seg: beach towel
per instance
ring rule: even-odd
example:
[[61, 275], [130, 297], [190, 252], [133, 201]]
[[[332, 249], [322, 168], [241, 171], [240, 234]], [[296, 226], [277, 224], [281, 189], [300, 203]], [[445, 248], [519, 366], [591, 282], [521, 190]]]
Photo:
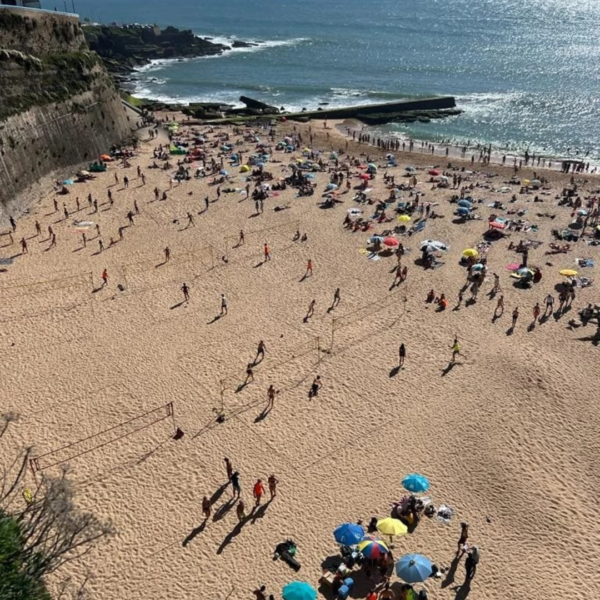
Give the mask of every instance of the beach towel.
[[575, 262], [579, 267], [593, 267], [595, 263], [594, 263], [593, 259], [589, 258], [577, 258], [576, 257]]
[[445, 524], [450, 524], [451, 519], [454, 515], [455, 511], [450, 507], [446, 505], [442, 504], [438, 509], [436, 516], [438, 520]]

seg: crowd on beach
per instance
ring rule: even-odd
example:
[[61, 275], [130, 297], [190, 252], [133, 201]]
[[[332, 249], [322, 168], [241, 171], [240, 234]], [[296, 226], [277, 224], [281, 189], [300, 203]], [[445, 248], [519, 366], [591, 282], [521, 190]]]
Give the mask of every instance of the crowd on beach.
[[[77, 175], [78, 184], [68, 180], [56, 181], [52, 217], [78, 232], [74, 251], [87, 249], [93, 241], [101, 289], [124, 284], [101, 259], [136, 227], [137, 218], [147, 207], [140, 207], [142, 195], [148, 204], [168, 204], [174, 190], [187, 186], [191, 197], [197, 181], [209, 186], [198, 207], [193, 204], [173, 221], [185, 229], [192, 229], [213, 204], [235, 196], [243, 206], [254, 206], [253, 216], [259, 216], [284, 192], [290, 200], [270, 207], [276, 212], [291, 210], [300, 202], [317, 202], [325, 210], [346, 209], [339, 220], [344, 236], [369, 234], [364, 244], [364, 261], [388, 260], [391, 264], [389, 293], [401, 291], [441, 314], [448, 310], [455, 297], [454, 313], [476, 304], [485, 285], [490, 299], [496, 299], [492, 322], [503, 318], [508, 287], [514, 283], [511, 300], [521, 291], [534, 289], [554, 274], [562, 278], [557, 282], [558, 308], [553, 293], [541, 294], [526, 309], [532, 315], [528, 330], [569, 313], [581, 291], [593, 285], [593, 278], [581, 276], [580, 270], [595, 268], [593, 253], [600, 243], [599, 213], [600, 189], [575, 177], [591, 169], [585, 162], [564, 164], [562, 169], [572, 177], [560, 190], [541, 172], [520, 176], [525, 168], [553, 168], [543, 157], [526, 155], [522, 160], [513, 159], [512, 175], [501, 182], [499, 173], [469, 170], [464, 163], [447, 162], [448, 147], [440, 158], [434, 145], [421, 146], [437, 165], [399, 167], [415, 149], [413, 141], [373, 139], [369, 133], [347, 130], [348, 138], [316, 135], [311, 126], [302, 128], [287, 124], [284, 130], [269, 123], [251, 127], [184, 126], [171, 123], [165, 128], [169, 139], [156, 140], [161, 132], [157, 124], [149, 129], [148, 138], [155, 144], [149, 164], [132, 166], [138, 158], [137, 148], [113, 148]], [[352, 571], [359, 568], [371, 583], [366, 600], [408, 600], [428, 598], [426, 588], [416, 591], [410, 581], [394, 587], [390, 579], [394, 561], [390, 548], [374, 559], [359, 549], [363, 541], [377, 542], [380, 532], [376, 518], [362, 541], [340, 545], [340, 559], [327, 589], [337, 598], [346, 598]], [[270, 503], [277, 497], [277, 475], [259, 476], [252, 487], [253, 507], [248, 511], [239, 473], [225, 457], [226, 483], [231, 489], [240, 528], [257, 514], [268, 489]], [[469, 586], [475, 576], [481, 553], [478, 546], [470, 544], [469, 524], [462, 522], [455, 557], [448, 567], [433, 565], [422, 581], [435, 581], [455, 572], [461, 558], [466, 557], [464, 586]], [[407, 288], [415, 269], [432, 272], [442, 267], [451, 255], [464, 267], [465, 279], [456, 290]], [[481, 221], [481, 240], [453, 255], [447, 242], [422, 238], [439, 218], [458, 228], [472, 221]], [[412, 493], [393, 509], [391, 516], [413, 530], [422, 518], [438, 516], [431, 503]], [[591, 339], [600, 342], [600, 306], [587, 301], [569, 323], [572, 328], [585, 326], [597, 319], [597, 331]], [[44, 242], [45, 253], [64, 243], [52, 227], [35, 219], [33, 237]], [[510, 235], [525, 234], [533, 237], [546, 223], [561, 224], [553, 230], [556, 241], [533, 257], [543, 244], [535, 239], [506, 240]], [[19, 242], [21, 256], [31, 254], [27, 226], [10, 217], [10, 235]], [[242, 386], [251, 385], [268, 348], [260, 340], [254, 360], [247, 365]], [[459, 331], [448, 342], [448, 372], [461, 358], [467, 363]], [[278, 259], [266, 234], [254, 250], [261, 265]], [[557, 270], [547, 257], [569, 257], [575, 247], [588, 256], [578, 258], [572, 269]], [[102, 177], [106, 179], [106, 197], [102, 199], [75, 187]], [[236, 231], [237, 243], [220, 256], [221, 266], [226, 267], [238, 249], [247, 247], [246, 231]], [[126, 207], [119, 202], [114, 186], [127, 190], [134, 180], [140, 187], [139, 195]], [[181, 280], [174, 292], [181, 293], [182, 305], [189, 305], [201, 291], [192, 289], [192, 282]], [[506, 334], [511, 336], [519, 325], [525, 300], [517, 299], [510, 306], [511, 324]], [[406, 341], [397, 340], [398, 372], [409, 367], [411, 349]], [[311, 278], [320, 266], [304, 256], [297, 261], [301, 281]], [[495, 263], [494, 250], [503, 243], [517, 258], [504, 267]], [[262, 420], [273, 411], [279, 392], [275, 383], [268, 385]], [[119, 211], [118, 226], [108, 231], [99, 223], [102, 211]], [[326, 397], [323, 379], [316, 374], [307, 392], [310, 399]], [[220, 294], [216, 319], [225, 318], [233, 309], [225, 292]], [[149, 168], [166, 177], [164, 184], [146, 192]], [[469, 162], [489, 168], [491, 148], [482, 148]], [[200, 506], [207, 527], [215, 502], [205, 493]], [[328, 312], [342, 308], [344, 289], [336, 286]], [[311, 298], [306, 314], [296, 316], [306, 324], [314, 316], [318, 300]], [[301, 247], [312, 233], [298, 229], [290, 240]], [[169, 245], [156, 249], [167, 265], [176, 253]], [[271, 600], [265, 585], [253, 591], [257, 600]], [[295, 559], [288, 546], [276, 554], [288, 553], [292, 566]], [[94, 222], [77, 217], [84, 209]], [[438, 193], [448, 193], [443, 203]], [[536, 220], [528, 213], [537, 209]]]

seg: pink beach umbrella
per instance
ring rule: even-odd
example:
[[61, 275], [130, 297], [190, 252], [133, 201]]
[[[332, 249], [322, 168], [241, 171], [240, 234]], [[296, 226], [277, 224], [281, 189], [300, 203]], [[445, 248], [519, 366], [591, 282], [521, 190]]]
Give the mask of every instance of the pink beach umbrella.
[[441, 174], [439, 170], [433, 169], [432, 169], [428, 171], [429, 174], [433, 176], [439, 176]]
[[384, 245], [391, 247], [398, 246], [399, 243], [397, 239], [390, 237], [388, 237], [383, 240]]
[[492, 228], [501, 230], [505, 229], [506, 225], [497, 221], [494, 221], [489, 223], [489, 227]]

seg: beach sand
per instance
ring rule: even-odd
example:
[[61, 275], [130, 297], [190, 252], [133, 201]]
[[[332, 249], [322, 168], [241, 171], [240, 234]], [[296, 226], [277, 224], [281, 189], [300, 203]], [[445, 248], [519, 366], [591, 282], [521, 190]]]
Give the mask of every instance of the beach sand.
[[[378, 225], [370, 233], [351, 233], [341, 225], [354, 194], [343, 194], [344, 203], [329, 211], [318, 206], [328, 174], [316, 174], [317, 194], [299, 199], [291, 188], [267, 200], [264, 213], [254, 217], [254, 204], [239, 193], [224, 194], [201, 215], [205, 195], [217, 200], [208, 178], [172, 186], [167, 201], [154, 201], [153, 188], [169, 189], [165, 171], [149, 169], [156, 140], [144, 144], [128, 170], [114, 164], [90, 183], [70, 186], [70, 195], [57, 198], [73, 211], [77, 195], [83, 209], [67, 221], [54, 211], [50, 195], [19, 220], [14, 245], [0, 248], [1, 258], [18, 254], [20, 237], [35, 235], [34, 220], [55, 230], [58, 246], [47, 251], [48, 241], [28, 239], [29, 252], [0, 273], [2, 382], [0, 410], [21, 415], [0, 438], [0, 456], [4, 465], [24, 446], [34, 445], [39, 468], [52, 475], [68, 463], [80, 506], [113, 523], [118, 533], [79, 562], [69, 564], [49, 581], [52, 590], [65, 575], [80, 581], [89, 571], [89, 597], [105, 600], [156, 600], [177, 598], [246, 599], [262, 583], [279, 599], [283, 584], [299, 578], [317, 587], [325, 559], [338, 552], [331, 531], [342, 522], [389, 516], [391, 503], [405, 495], [400, 482], [406, 473], [419, 472], [430, 478], [432, 500], [456, 510], [450, 525], [424, 518], [414, 533], [395, 539], [394, 555], [421, 552], [441, 567], [451, 567], [462, 521], [470, 522], [470, 543], [480, 546], [481, 562], [470, 589], [464, 587], [464, 558], [451, 576], [425, 583], [430, 598], [485, 600], [524, 597], [534, 600], [595, 597], [599, 556], [595, 498], [600, 494], [597, 462], [600, 449], [599, 350], [589, 339], [596, 326], [569, 330], [566, 323], [587, 303], [600, 302], [597, 285], [579, 290], [571, 312], [528, 330], [533, 305], [555, 291], [560, 269], [574, 267], [575, 256], [600, 259], [598, 248], [579, 242], [570, 253], [545, 257], [552, 230], [570, 223], [570, 209], [557, 206], [556, 195], [569, 178], [544, 170], [553, 188], [542, 204], [533, 204], [533, 193], [518, 200], [540, 232], [511, 235], [511, 241], [530, 238], [546, 242], [530, 252], [529, 263], [543, 268], [543, 280], [530, 290], [516, 289], [505, 266], [519, 260], [506, 241], [495, 242], [487, 255], [491, 273], [475, 305], [452, 310], [466, 274], [459, 262], [462, 250], [481, 241], [491, 209], [479, 204], [484, 220], [453, 225], [452, 190], [433, 190], [419, 171], [420, 188], [442, 218], [429, 221], [424, 231], [406, 239], [408, 280], [390, 292], [396, 258], [368, 259], [367, 238], [390, 225]], [[242, 496], [250, 512], [254, 481], [275, 474], [280, 482], [277, 496], [239, 527], [222, 463], [226, 455], [241, 474]], [[451, 245], [442, 268], [426, 271], [414, 264], [421, 240], [434, 238]], [[99, 254], [97, 240], [90, 239], [85, 249], [71, 223], [74, 218], [100, 223], [105, 250]], [[299, 574], [273, 558], [274, 546], [290, 537], [298, 543]], [[237, 392], [260, 339], [266, 341], [267, 357], [255, 370], [255, 381]], [[492, 271], [500, 274], [506, 309], [503, 317], [492, 323], [495, 301], [486, 296], [493, 286]], [[345, 138], [314, 123], [315, 148], [345, 147]], [[445, 165], [444, 158], [398, 154], [397, 182], [406, 165]], [[136, 199], [141, 210], [123, 240], [108, 248]], [[423, 301], [430, 288], [449, 297], [450, 308], [440, 313]], [[129, 189], [113, 185], [114, 207], [104, 204], [115, 174], [131, 178]], [[507, 202], [511, 196], [476, 188], [474, 198]], [[280, 391], [272, 411], [261, 419], [270, 384]], [[265, 167], [279, 178], [291, 155], [275, 153], [280, 163]], [[454, 335], [459, 336], [463, 355], [448, 369]], [[202, 496], [213, 498], [212, 517], [202, 526]], [[511, 168], [474, 168], [498, 174], [493, 185], [509, 179]], [[319, 396], [308, 399], [308, 388], [318, 373], [324, 384]], [[514, 334], [506, 335], [515, 306], [522, 312]], [[396, 370], [399, 343], [407, 345], [405, 368]], [[102, 203], [99, 215], [87, 209], [88, 192]], [[228, 314], [216, 321], [222, 292], [229, 301]], [[388, 197], [379, 174], [370, 196]], [[273, 260], [261, 265], [263, 243], [269, 243]], [[341, 304], [328, 313], [335, 288], [341, 289]], [[350, 145], [349, 152], [377, 155], [375, 149]], [[182, 305], [182, 283], [190, 285], [191, 302]], [[598, 180], [588, 176], [582, 190], [599, 188]], [[308, 258], [314, 263], [314, 274], [302, 281]], [[314, 317], [303, 320], [312, 299], [317, 300]], [[309, 235], [305, 243], [291, 241], [296, 230]], [[148, 179], [144, 187], [135, 175], [139, 164]], [[184, 431], [183, 439], [172, 440], [174, 423]], [[247, 185], [236, 168], [233, 188]], [[194, 212], [195, 226], [185, 229], [187, 211]], [[161, 266], [165, 246], [171, 249], [171, 262]], [[245, 232], [245, 244], [235, 250], [239, 229]], [[364, 581], [352, 597], [367, 596]], [[292, 208], [276, 213], [272, 207], [289, 203]], [[535, 216], [546, 211], [557, 215], [554, 220]], [[297, 125], [307, 142], [309, 125]], [[109, 279], [103, 288], [101, 274], [106, 267]], [[214, 421], [222, 407], [226, 421]], [[581, 273], [595, 278], [597, 267]], [[65, 445], [96, 436], [61, 451]], [[279, 127], [280, 138], [292, 124]]]

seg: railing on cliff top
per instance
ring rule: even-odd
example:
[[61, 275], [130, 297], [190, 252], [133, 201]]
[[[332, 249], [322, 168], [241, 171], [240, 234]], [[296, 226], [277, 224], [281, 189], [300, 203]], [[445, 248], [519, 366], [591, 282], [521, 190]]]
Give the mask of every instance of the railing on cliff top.
[[11, 11], [30, 12], [50, 14], [77, 19], [79, 19], [79, 14], [52, 10], [39, 8], [8, 5], [0, 4], [0, 10], [7, 9]]

